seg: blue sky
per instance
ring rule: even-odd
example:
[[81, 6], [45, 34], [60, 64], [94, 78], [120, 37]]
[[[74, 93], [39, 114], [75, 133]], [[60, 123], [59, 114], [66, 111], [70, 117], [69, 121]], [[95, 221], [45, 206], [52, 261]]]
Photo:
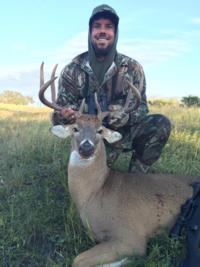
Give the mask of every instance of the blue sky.
[[38, 103], [37, 96], [39, 84], [39, 67], [41, 62], [45, 61], [46, 79], [49, 79], [50, 72], [55, 63], [59, 64], [58, 73], [76, 55], [87, 50], [87, 43], [88, 21], [94, 6], [105, 3], [115, 8], [120, 18], [119, 28], [118, 51], [135, 59], [141, 63], [145, 71], [147, 83], [147, 97], [180, 97], [190, 95], [200, 95], [200, 65], [200, 0], [170, 0], [166, 1], [158, 0], [144, 1], [125, 0], [100, 1], [96, 0], [74, 1], [58, 0], [54, 1], [40, 0], [10, 0], [1, 2], [1, 10], [0, 23], [1, 27], [0, 42], [0, 93], [5, 90], [11, 90], [18, 91], [25, 95], [32, 96]]

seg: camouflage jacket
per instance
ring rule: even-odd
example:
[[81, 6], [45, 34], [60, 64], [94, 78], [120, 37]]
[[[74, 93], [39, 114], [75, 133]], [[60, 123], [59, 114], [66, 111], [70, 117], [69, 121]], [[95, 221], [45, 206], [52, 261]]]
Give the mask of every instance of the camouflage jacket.
[[[66, 66], [62, 71], [59, 79], [58, 88], [57, 104], [64, 107], [70, 107], [77, 111], [83, 98], [86, 98], [86, 102], [89, 110], [91, 108], [89, 104], [88, 96], [97, 92], [98, 100], [103, 111], [107, 111], [108, 105], [112, 104], [124, 105], [128, 93], [129, 87], [126, 82], [126, 78], [141, 92], [141, 102], [137, 110], [134, 110], [134, 106], [136, 100], [133, 94], [129, 106], [129, 119], [126, 126], [131, 125], [135, 123], [139, 123], [148, 112], [148, 108], [146, 98], [146, 86], [145, 77], [142, 66], [136, 61], [118, 52], [115, 58], [115, 62], [109, 68], [104, 77], [102, 84], [100, 84], [89, 64], [88, 57], [88, 52], [85, 52], [73, 59], [71, 63]], [[54, 112], [52, 118], [53, 124], [67, 124], [68, 120], [61, 118], [58, 112]], [[120, 85], [118, 78], [121, 74]], [[86, 110], [86, 112], [93, 113], [93, 111]]]

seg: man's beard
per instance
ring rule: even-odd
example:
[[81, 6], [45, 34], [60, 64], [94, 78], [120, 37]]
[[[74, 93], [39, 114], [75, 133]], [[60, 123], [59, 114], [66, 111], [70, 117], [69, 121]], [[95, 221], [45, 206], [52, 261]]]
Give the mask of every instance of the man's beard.
[[101, 48], [97, 47], [97, 45], [93, 43], [92, 44], [92, 45], [94, 49], [96, 56], [106, 56], [110, 51], [112, 47], [112, 44], [108, 46], [105, 48]]

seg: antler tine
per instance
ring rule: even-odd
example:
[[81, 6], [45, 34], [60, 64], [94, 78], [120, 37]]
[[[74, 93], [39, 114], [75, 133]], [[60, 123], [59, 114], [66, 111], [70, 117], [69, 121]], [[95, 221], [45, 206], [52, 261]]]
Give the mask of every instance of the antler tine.
[[[55, 86], [55, 82], [52, 82], [51, 87], [52, 102], [53, 103], [55, 103], [56, 99], [56, 93]], [[51, 78], [52, 80], [55, 76], [55, 74], [58, 64], [56, 64], [53, 69], [51, 76]]]
[[95, 92], [94, 96], [95, 100], [95, 102], [97, 109], [97, 116], [101, 121], [102, 119], [102, 111], [100, 105], [98, 101], [97, 93]]
[[85, 104], [85, 97], [82, 101], [78, 112], [79, 116], [83, 113], [84, 108]]
[[124, 107], [124, 111], [128, 111], [129, 107], [129, 105], [131, 98], [132, 93], [135, 94], [136, 98], [136, 103], [134, 107], [134, 109], [137, 109], [141, 101], [141, 95], [139, 91], [131, 82], [127, 80], [128, 81], [126, 81], [130, 88], [128, 93]]
[[[49, 102], [45, 97], [44, 94], [47, 88], [53, 83], [54, 83], [55, 79], [57, 79], [57, 77], [55, 77], [55, 73], [57, 66], [54, 67], [52, 74], [52, 78], [48, 81], [45, 84], [44, 81], [44, 72], [43, 68], [44, 64], [43, 61], [40, 68], [40, 83], [39, 98], [42, 103], [47, 106], [58, 111], [59, 111], [63, 108], [54, 103]], [[53, 73], [54, 71], [54, 75]]]
[[44, 66], [44, 62], [42, 62], [40, 68], [40, 89], [44, 84], [44, 72], [43, 68]]

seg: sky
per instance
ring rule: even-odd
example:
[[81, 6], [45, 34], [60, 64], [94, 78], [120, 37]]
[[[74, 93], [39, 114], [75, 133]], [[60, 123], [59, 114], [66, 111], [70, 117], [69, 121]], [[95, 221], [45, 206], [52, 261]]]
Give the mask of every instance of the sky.
[[191, 95], [200, 96], [200, 0], [150, 0], [142, 0], [138, 1], [132, 0], [113, 0], [109, 1], [89, 0], [80, 1], [54, 0], [11, 0], [1, 1], [0, 30], [0, 93], [6, 90], [18, 91], [26, 96], [31, 96], [38, 104], [39, 76], [39, 70], [41, 62], [45, 62], [45, 79], [49, 80], [52, 67], [58, 62], [58, 75], [64, 66], [70, 62], [75, 56], [87, 50], [88, 21], [94, 7], [104, 3], [113, 7], [120, 17], [119, 28], [119, 36], [117, 48], [118, 52], [122, 53], [136, 60], [142, 64], [146, 76], [147, 86], [147, 97], [180, 97]]

